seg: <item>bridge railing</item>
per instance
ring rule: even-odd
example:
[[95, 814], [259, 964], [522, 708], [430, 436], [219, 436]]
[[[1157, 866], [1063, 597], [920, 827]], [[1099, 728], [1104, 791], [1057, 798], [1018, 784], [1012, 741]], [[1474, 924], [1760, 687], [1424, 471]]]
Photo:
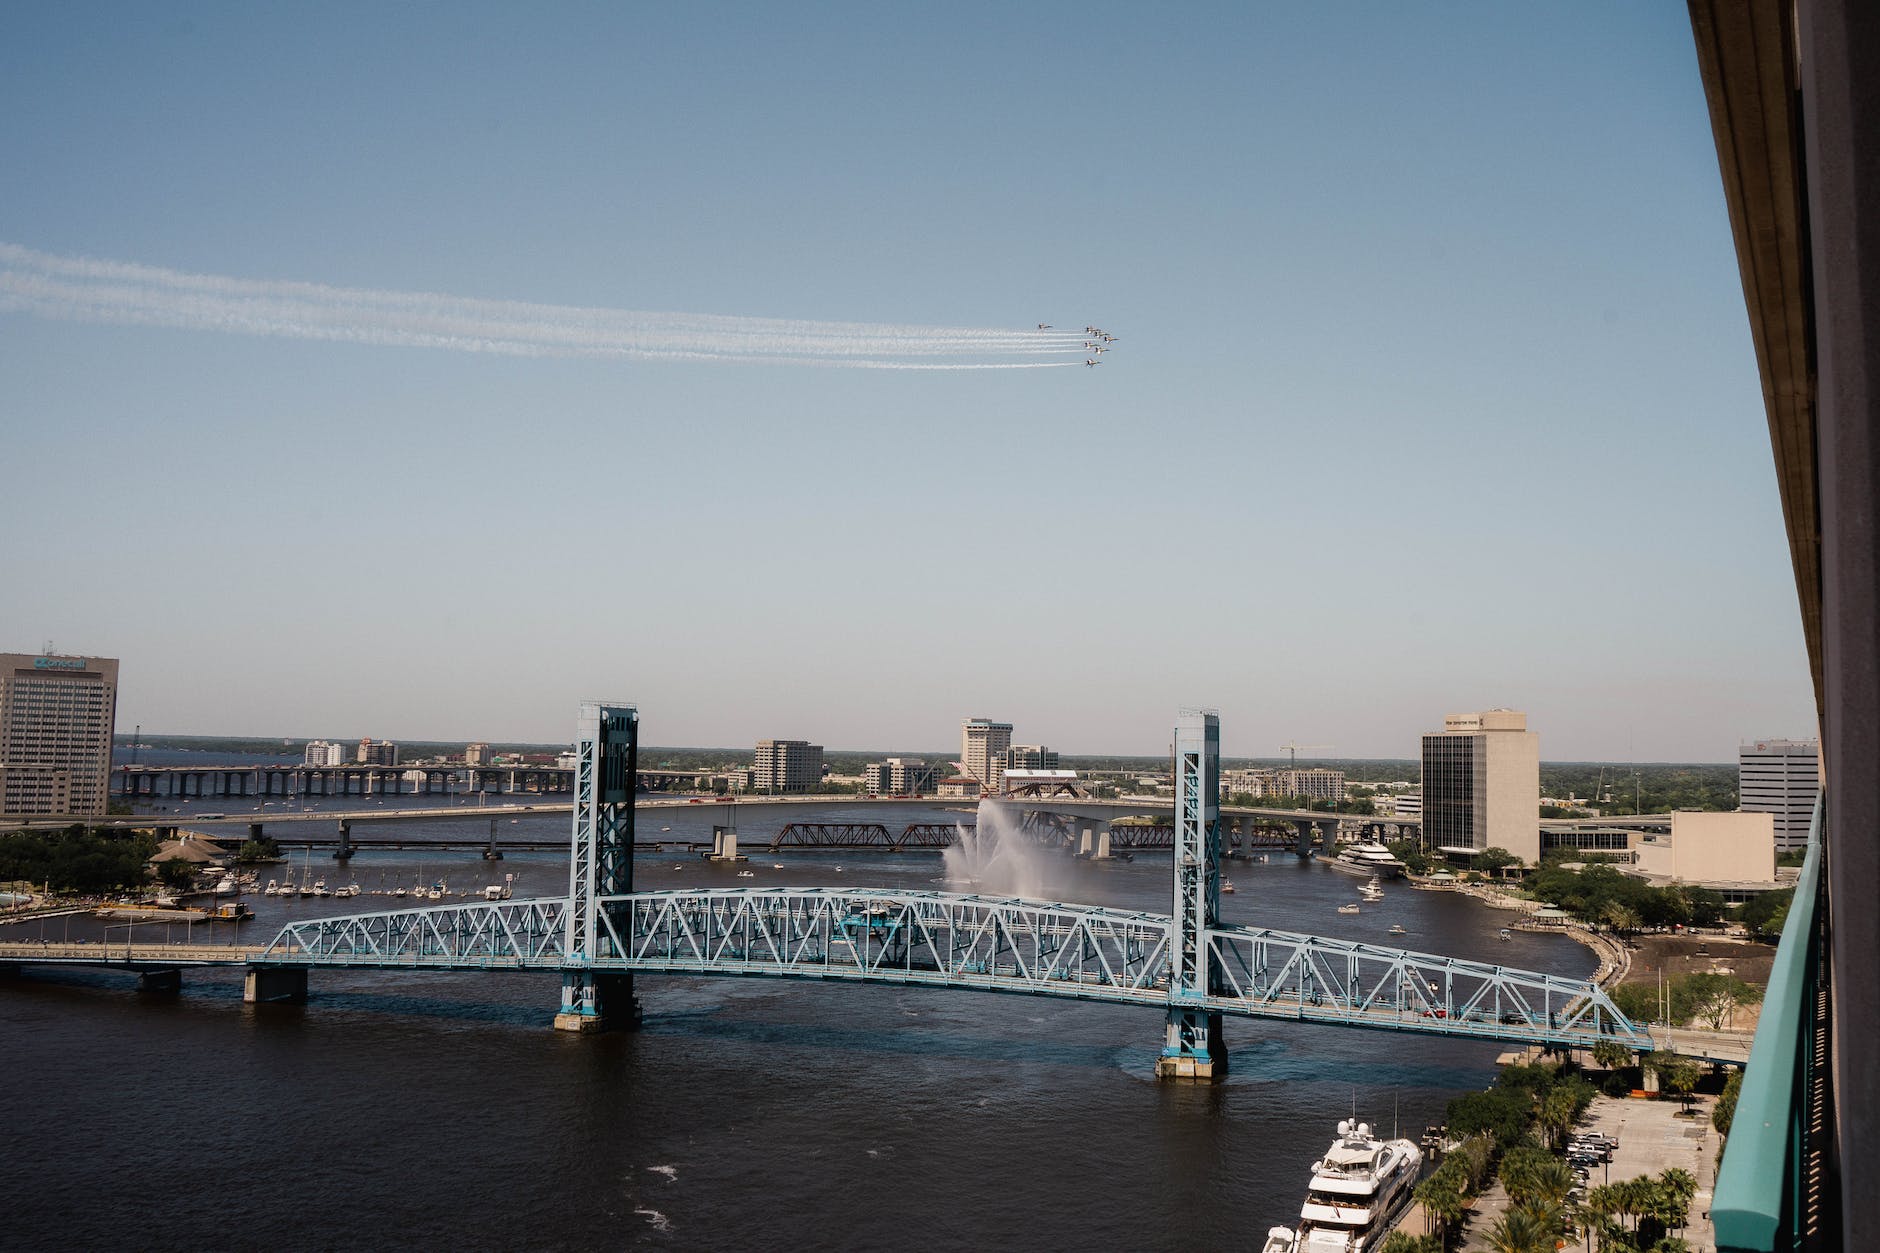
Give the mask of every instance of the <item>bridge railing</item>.
[[1840, 1232], [1826, 1221], [1828, 1171], [1826, 1158], [1832, 1138], [1833, 1105], [1826, 918], [1822, 861], [1824, 806], [1818, 801], [1805, 859], [1785, 922], [1716, 1183], [1713, 1211], [1718, 1248], [1732, 1253], [1772, 1253], [1776, 1250], [1834, 1247], [1824, 1236]]

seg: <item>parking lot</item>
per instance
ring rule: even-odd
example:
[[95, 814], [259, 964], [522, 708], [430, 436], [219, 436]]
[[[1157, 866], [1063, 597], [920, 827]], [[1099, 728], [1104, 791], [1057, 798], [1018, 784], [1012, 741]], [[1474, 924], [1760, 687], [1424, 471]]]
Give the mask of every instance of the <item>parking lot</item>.
[[[1693, 1172], [1699, 1183], [1691, 1208], [1689, 1226], [1682, 1232], [1694, 1253], [1715, 1253], [1714, 1232], [1709, 1217], [1715, 1177], [1715, 1161], [1720, 1139], [1708, 1121], [1714, 1098], [1696, 1096], [1691, 1102], [1692, 1117], [1679, 1116], [1680, 1103], [1670, 1100], [1598, 1098], [1574, 1131], [1599, 1133], [1618, 1140], [1610, 1161], [1591, 1169], [1587, 1183], [1592, 1186], [1658, 1173], [1674, 1165]], [[1507, 1196], [1498, 1180], [1479, 1198], [1467, 1222], [1461, 1249], [1488, 1253], [1490, 1230], [1508, 1206]], [[1404, 1230], [1421, 1233], [1426, 1228], [1409, 1224]]]

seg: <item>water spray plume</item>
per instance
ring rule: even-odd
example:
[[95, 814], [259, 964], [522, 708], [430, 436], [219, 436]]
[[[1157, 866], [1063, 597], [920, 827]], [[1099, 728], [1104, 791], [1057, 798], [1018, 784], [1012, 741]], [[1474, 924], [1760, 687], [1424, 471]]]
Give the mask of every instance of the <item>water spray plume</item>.
[[1054, 861], [1049, 850], [1026, 839], [1014, 812], [994, 799], [983, 799], [978, 806], [974, 827], [959, 826], [955, 843], [943, 851], [943, 868], [950, 888], [992, 896], [1022, 897], [1039, 900], [1050, 899], [1048, 882]]

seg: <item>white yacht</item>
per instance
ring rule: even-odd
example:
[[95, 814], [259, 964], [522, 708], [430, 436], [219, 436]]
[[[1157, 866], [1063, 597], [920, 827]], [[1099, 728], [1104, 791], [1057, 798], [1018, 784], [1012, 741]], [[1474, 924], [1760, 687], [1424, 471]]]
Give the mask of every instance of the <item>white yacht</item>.
[[1380, 844], [1366, 842], [1345, 846], [1335, 856], [1326, 859], [1333, 868], [1368, 877], [1387, 878], [1400, 877], [1406, 869], [1405, 865]]
[[1337, 1136], [1323, 1160], [1314, 1164], [1313, 1176], [1297, 1230], [1296, 1253], [1374, 1253], [1411, 1196], [1421, 1165], [1421, 1150], [1409, 1139], [1379, 1140], [1368, 1124], [1340, 1121]]

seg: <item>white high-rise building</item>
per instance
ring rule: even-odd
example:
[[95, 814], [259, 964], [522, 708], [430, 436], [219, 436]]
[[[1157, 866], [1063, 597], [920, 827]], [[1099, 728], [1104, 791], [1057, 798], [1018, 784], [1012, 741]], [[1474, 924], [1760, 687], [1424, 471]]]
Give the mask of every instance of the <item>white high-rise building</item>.
[[967, 775], [978, 781], [985, 792], [1000, 791], [1007, 753], [1011, 746], [1013, 725], [976, 717], [967, 719], [962, 725], [962, 747], [961, 762]]
[[0, 654], [0, 814], [102, 816], [107, 811], [119, 660], [94, 657]]
[[1447, 715], [1443, 731], [1422, 736], [1422, 816], [1425, 847], [1461, 857], [1498, 846], [1532, 865], [1540, 860], [1538, 734], [1527, 730], [1525, 713], [1498, 709], [1477, 713]]
[[332, 767], [346, 764], [347, 749], [344, 744], [322, 740], [308, 742], [304, 751], [304, 765], [321, 767]]
[[1745, 811], [1774, 814], [1774, 845], [1778, 851], [1805, 847], [1820, 787], [1820, 742], [1776, 739], [1741, 744], [1739, 755], [1739, 807]]

